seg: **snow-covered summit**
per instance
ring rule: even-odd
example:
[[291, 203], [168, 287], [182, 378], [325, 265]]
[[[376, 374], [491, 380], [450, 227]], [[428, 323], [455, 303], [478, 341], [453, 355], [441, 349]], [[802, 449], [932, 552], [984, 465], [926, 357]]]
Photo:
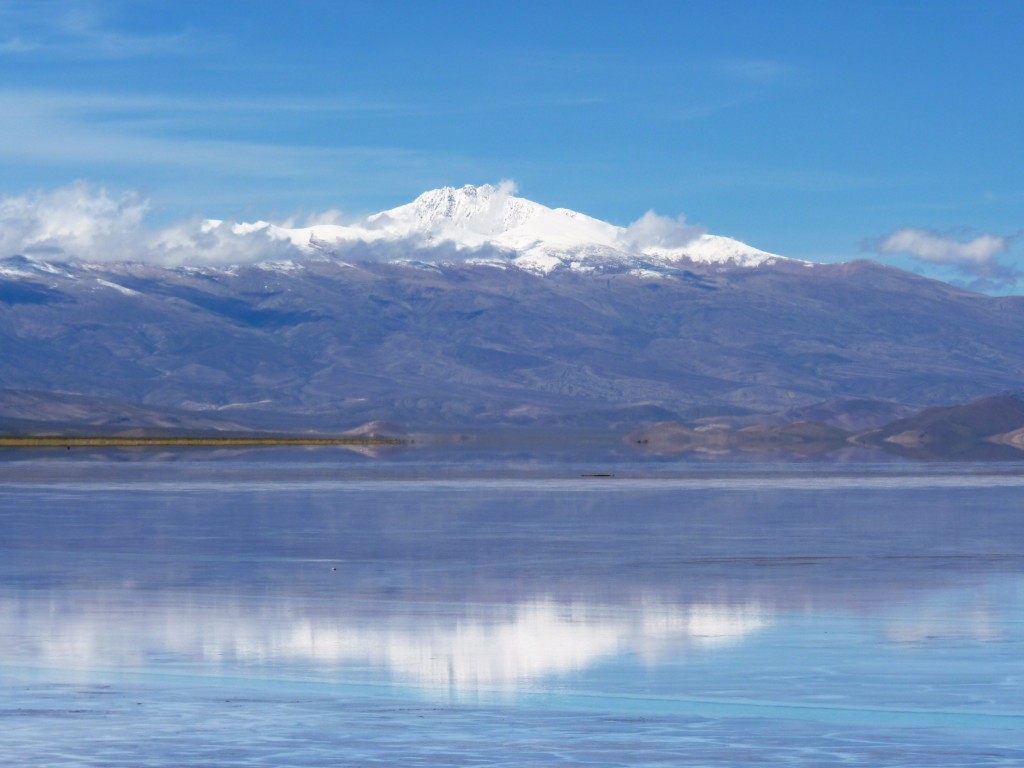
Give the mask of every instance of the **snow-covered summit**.
[[368, 217], [368, 222], [374, 226], [412, 235], [428, 232], [453, 234], [457, 230], [492, 237], [526, 225], [549, 210], [539, 204], [514, 196], [510, 187], [506, 185], [495, 187], [489, 184], [480, 186], [467, 185], [459, 189], [446, 187], [426, 192], [408, 204]]
[[264, 231], [270, 238], [288, 241], [306, 252], [343, 253], [357, 245], [390, 243], [406, 249], [410, 260], [429, 260], [422, 252], [448, 245], [467, 260], [509, 263], [530, 271], [545, 273], [558, 269], [595, 270], [611, 266], [649, 270], [676, 266], [687, 261], [752, 266], [784, 258], [752, 247], [731, 238], [712, 235], [679, 221], [649, 213], [629, 227], [620, 227], [568, 209], [553, 208], [516, 196], [512, 184], [446, 187], [425, 192], [410, 203], [372, 215], [351, 225], [324, 224], [297, 228], [282, 227], [262, 222], [232, 225], [237, 235]]

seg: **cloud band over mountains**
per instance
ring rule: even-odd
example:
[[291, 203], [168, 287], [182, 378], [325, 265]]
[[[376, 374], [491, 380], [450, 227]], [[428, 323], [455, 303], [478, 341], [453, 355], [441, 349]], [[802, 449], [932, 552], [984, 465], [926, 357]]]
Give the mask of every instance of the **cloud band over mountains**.
[[[0, 197], [0, 258], [22, 255], [54, 261], [113, 262], [122, 261], [154, 263], [164, 266], [241, 264], [309, 258], [318, 254], [318, 246], [328, 253], [357, 261], [393, 261], [411, 257], [429, 261], [512, 258], [515, 253], [483, 241], [467, 245], [450, 240], [451, 231], [443, 227], [385, 237], [377, 237], [393, 223], [387, 213], [361, 218], [346, 217], [340, 210], [329, 210], [272, 224], [267, 222], [242, 223], [196, 216], [161, 226], [150, 225], [151, 203], [146, 197], [134, 191], [117, 195], [104, 188], [81, 181], [52, 191], [35, 191], [16, 196]], [[601, 224], [620, 233], [613, 238], [615, 247], [625, 251], [681, 248], [705, 233], [705, 229], [687, 224], [684, 216], [673, 218], [650, 211], [625, 229]], [[496, 188], [485, 187], [491, 197], [472, 225], [497, 232], [510, 223], [503, 221], [505, 203], [516, 193], [515, 182], [503, 181]], [[347, 226], [367, 236], [312, 245], [309, 233], [297, 239], [294, 227]]]

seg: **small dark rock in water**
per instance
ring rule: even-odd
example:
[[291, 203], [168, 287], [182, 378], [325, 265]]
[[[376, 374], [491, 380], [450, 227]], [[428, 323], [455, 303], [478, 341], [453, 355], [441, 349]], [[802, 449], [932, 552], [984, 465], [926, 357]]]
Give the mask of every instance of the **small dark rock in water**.
[[332, 571], [336, 571], [337, 569], [336, 567], [332, 567]]

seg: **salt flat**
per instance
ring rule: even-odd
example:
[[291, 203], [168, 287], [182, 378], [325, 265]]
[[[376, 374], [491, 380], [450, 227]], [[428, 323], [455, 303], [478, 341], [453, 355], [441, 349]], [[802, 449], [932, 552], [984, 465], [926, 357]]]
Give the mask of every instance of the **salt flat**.
[[1024, 760], [1024, 622], [1024, 521], [1018, 516], [1022, 474], [989, 466], [620, 466], [611, 478], [581, 478], [579, 465], [460, 466], [324, 462], [321, 457], [282, 463], [263, 459], [138, 462], [28, 460], [0, 464], [0, 753], [16, 765], [318, 765], [329, 764], [1014, 765]]

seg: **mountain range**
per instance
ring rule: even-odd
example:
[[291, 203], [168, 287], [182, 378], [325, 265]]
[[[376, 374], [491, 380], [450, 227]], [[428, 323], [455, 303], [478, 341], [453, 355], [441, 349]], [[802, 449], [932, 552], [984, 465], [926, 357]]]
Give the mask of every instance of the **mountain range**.
[[59, 259], [21, 253], [0, 258], [0, 427], [8, 431], [146, 429], [332, 431], [382, 419], [416, 430], [545, 427], [630, 430], [660, 422], [748, 427], [812, 420], [845, 430], [873, 430], [923, 408], [946, 406], [1021, 388], [1024, 377], [1024, 297], [988, 297], [870, 261], [822, 264], [784, 258], [652, 213], [627, 228], [524, 200], [502, 186], [464, 187], [429, 191], [411, 203], [352, 223], [300, 227], [204, 220], [194, 236], [236, 237], [273, 246], [274, 258], [233, 264], [162, 264], [142, 246], [135, 262], [65, 254]]

